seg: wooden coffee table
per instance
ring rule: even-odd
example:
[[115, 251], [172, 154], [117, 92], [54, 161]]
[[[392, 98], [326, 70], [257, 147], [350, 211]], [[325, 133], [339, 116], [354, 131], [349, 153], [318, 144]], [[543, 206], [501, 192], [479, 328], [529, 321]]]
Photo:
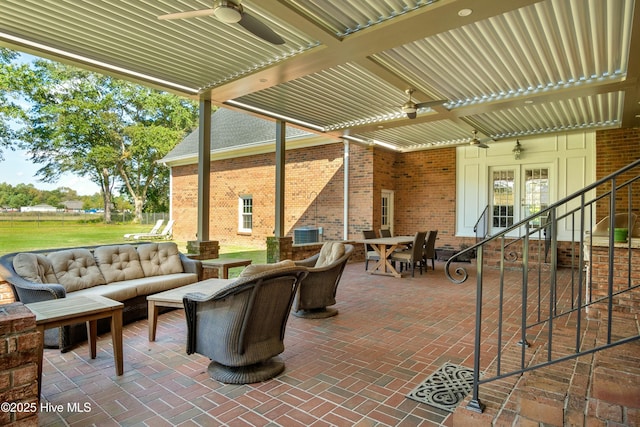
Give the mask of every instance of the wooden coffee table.
[[203, 268], [213, 268], [218, 269], [218, 278], [228, 279], [229, 269], [234, 267], [247, 266], [252, 263], [252, 259], [245, 259], [223, 258], [213, 259], [205, 260], [201, 261]]
[[39, 394], [41, 389], [44, 344], [44, 331], [51, 328], [86, 322], [90, 349], [90, 357], [95, 360], [96, 354], [97, 320], [104, 318], [111, 318], [111, 332], [116, 374], [123, 375], [122, 316], [123, 304], [105, 297], [94, 295], [96, 296], [77, 296], [25, 304], [36, 316], [36, 326], [42, 337], [39, 349], [38, 380]]
[[183, 308], [183, 297], [188, 293], [200, 293], [212, 295], [229, 284], [235, 281], [232, 279], [210, 279], [162, 292], [154, 295], [147, 296], [148, 306], [148, 327], [149, 341], [155, 341], [158, 313], [159, 307]]

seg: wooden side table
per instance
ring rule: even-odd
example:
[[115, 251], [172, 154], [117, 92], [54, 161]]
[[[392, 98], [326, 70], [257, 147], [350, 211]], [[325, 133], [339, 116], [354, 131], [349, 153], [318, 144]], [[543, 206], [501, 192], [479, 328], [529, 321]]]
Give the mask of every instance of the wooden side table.
[[228, 279], [229, 269], [234, 267], [247, 266], [252, 263], [252, 259], [245, 259], [223, 258], [218, 258], [216, 259], [203, 260], [202, 263], [203, 268], [213, 268], [218, 269], [218, 278]]
[[38, 378], [39, 396], [41, 391], [42, 379], [44, 330], [48, 329], [83, 322], [87, 322], [87, 327], [91, 358], [95, 359], [96, 355], [97, 320], [104, 318], [111, 318], [111, 332], [116, 374], [121, 376], [123, 372], [122, 315], [123, 303], [100, 296], [79, 296], [25, 304], [36, 316], [36, 325], [43, 339], [40, 343], [39, 353]]
[[183, 308], [183, 297], [188, 293], [203, 293], [212, 295], [229, 284], [234, 282], [234, 280], [224, 279], [209, 279], [203, 281], [147, 296], [148, 306], [148, 338], [150, 342], [155, 341], [159, 307]]

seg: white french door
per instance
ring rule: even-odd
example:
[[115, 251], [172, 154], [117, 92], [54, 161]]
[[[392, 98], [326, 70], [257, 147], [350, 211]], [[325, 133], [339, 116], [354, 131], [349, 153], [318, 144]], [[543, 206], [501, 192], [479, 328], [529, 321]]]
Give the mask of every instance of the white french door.
[[[492, 234], [509, 227], [527, 217], [536, 213], [550, 205], [551, 197], [552, 164], [528, 164], [527, 165], [503, 167], [492, 167], [489, 172], [490, 182], [490, 194], [491, 230]], [[532, 222], [539, 226], [540, 218]]]

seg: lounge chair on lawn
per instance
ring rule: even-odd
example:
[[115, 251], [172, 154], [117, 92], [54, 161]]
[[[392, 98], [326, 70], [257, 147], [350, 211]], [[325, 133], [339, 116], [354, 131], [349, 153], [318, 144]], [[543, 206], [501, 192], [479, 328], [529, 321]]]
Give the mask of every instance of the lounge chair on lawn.
[[[153, 228], [146, 234], [157, 234], [159, 231], [164, 221], [164, 219], [159, 219], [155, 224]], [[136, 234], [142, 234], [140, 233], [129, 233], [124, 235], [124, 240], [129, 240], [133, 239]]]
[[143, 233], [135, 234], [133, 237], [134, 240], [147, 239], [163, 239], [167, 240], [171, 239], [172, 235], [172, 228], [175, 220], [169, 220], [163, 230], [159, 233], [151, 234], [153, 233]]

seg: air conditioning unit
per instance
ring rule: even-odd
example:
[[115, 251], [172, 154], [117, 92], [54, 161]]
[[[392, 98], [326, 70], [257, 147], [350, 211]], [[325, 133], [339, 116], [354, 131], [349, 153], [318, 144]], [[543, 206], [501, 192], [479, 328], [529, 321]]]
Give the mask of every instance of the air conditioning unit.
[[304, 227], [300, 228], [294, 229], [294, 244], [302, 244], [319, 242], [320, 229], [316, 227]]

